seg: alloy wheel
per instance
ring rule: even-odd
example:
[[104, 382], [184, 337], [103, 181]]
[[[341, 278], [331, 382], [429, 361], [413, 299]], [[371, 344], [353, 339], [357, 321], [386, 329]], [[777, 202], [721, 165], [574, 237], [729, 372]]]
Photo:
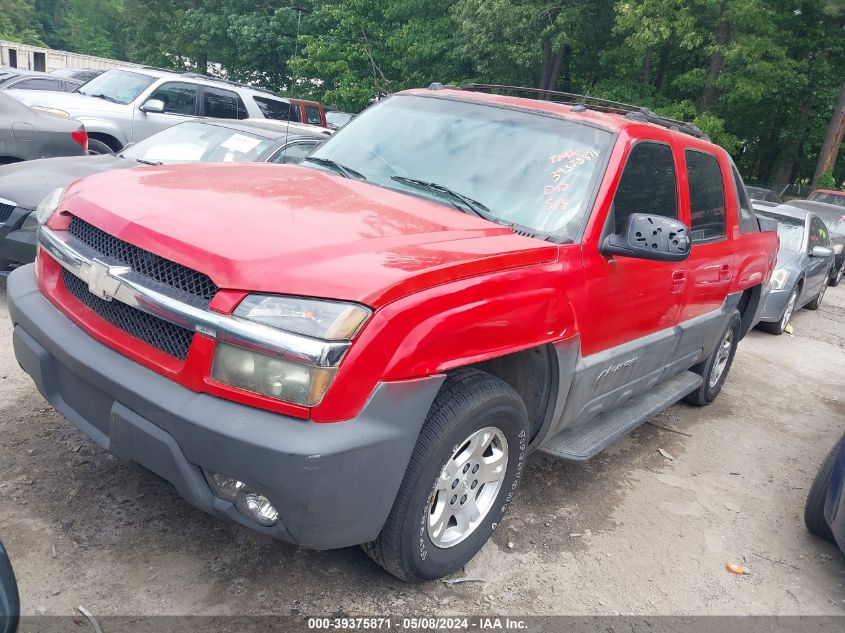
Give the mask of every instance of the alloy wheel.
[[719, 347], [714, 365], [710, 375], [709, 386], [711, 388], [715, 386], [723, 375], [729, 359], [731, 350], [733, 346], [733, 330], [729, 329]]

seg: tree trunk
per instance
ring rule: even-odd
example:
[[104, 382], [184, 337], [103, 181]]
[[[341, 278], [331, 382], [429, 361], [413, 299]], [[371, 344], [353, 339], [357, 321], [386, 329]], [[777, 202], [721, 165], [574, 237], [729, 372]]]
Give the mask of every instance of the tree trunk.
[[639, 98], [644, 99], [646, 95], [648, 86], [649, 86], [652, 67], [653, 49], [649, 47], [645, 52], [639, 85]]
[[554, 54], [551, 53], [551, 47], [550, 43], [544, 43], [544, 58], [542, 76], [539, 88], [543, 90], [555, 90], [564, 62], [568, 67], [568, 60], [570, 49], [568, 45], [562, 44]]
[[668, 68], [670, 55], [670, 46], [667, 44], [662, 44], [660, 51], [658, 65], [654, 82], [654, 86], [656, 94], [660, 94], [663, 86]]
[[840, 91], [838, 100], [830, 120], [825, 136], [819, 156], [813, 180], [814, 185], [821, 175], [829, 169], [832, 169], [836, 162], [845, 131], [845, 81], [843, 81]]
[[709, 65], [705, 86], [699, 106], [699, 113], [710, 112], [721, 94], [717, 84], [724, 64], [724, 47], [730, 42], [731, 28], [726, 16], [727, 2], [723, 1], [720, 5], [718, 26], [716, 31], [715, 46]]
[[770, 180], [774, 184], [791, 184], [793, 180], [796, 166], [803, 151], [803, 147], [809, 132], [811, 115], [815, 101], [815, 92], [809, 89], [802, 103], [798, 120], [801, 126], [796, 137], [783, 148], [774, 167], [774, 172]]
[[547, 39], [543, 41], [543, 63], [537, 88], [544, 89], [548, 82], [548, 78], [552, 64], [551, 41]]
[[208, 64], [208, 53], [205, 49], [201, 51], [197, 52], [195, 61], [197, 68], [197, 72], [203, 74], [207, 74]]

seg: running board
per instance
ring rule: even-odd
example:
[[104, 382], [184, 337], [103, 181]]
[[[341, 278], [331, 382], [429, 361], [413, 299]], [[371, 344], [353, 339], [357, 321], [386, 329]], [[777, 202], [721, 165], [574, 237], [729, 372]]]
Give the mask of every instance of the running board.
[[582, 462], [596, 455], [624, 435], [664, 410], [701, 386], [703, 380], [701, 376], [690, 371], [685, 371], [657, 386], [650, 391], [629, 401], [620, 407], [576, 428], [567, 428], [545, 442], [539, 450], [553, 457], [567, 461]]

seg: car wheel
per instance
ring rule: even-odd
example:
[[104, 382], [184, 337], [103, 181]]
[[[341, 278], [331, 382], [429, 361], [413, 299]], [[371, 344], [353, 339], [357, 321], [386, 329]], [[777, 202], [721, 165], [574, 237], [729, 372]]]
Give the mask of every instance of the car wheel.
[[731, 315], [715, 349], [711, 355], [706, 361], [691, 368], [692, 371], [702, 376], [703, 382], [699, 388], [685, 397], [685, 401], [701, 406], [711, 403], [719, 394], [729, 372], [738, 344], [740, 336], [741, 318], [739, 312], [735, 310]]
[[811, 310], [818, 310], [822, 303], [825, 292], [828, 284], [822, 282], [820, 290], [818, 294], [806, 307]]
[[845, 263], [843, 263], [829, 280], [829, 285], [836, 288], [843, 279], [843, 275], [845, 275]]
[[89, 138], [88, 143], [88, 154], [91, 155], [110, 154], [114, 152], [111, 147], [105, 143], [96, 139]]
[[797, 286], [793, 290], [788, 300], [785, 308], [779, 321], [775, 322], [760, 322], [759, 327], [768, 332], [777, 335], [783, 334], [788, 323], [794, 313], [801, 287]]
[[362, 546], [371, 558], [394, 576], [409, 582], [437, 579], [461, 568], [480, 550], [502, 519], [513, 499], [524, 469], [529, 425], [524, 402], [511, 387], [496, 377], [477, 370], [461, 370], [450, 376], [441, 388], [422, 429], [389, 517], [375, 541]]
[[837, 441], [834, 447], [828, 452], [819, 469], [810, 488], [805, 505], [804, 516], [805, 525], [811, 533], [833, 543], [834, 537], [824, 515], [824, 508], [834, 465], [838, 458], [841, 442]]

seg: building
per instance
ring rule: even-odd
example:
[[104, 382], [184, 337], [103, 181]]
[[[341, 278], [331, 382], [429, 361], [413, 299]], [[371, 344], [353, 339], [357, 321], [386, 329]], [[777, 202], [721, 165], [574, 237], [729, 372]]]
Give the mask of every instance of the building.
[[134, 67], [140, 65], [127, 62], [88, 55], [56, 50], [8, 41], [0, 39], [0, 66], [47, 72], [64, 68], [74, 68], [97, 69], [105, 70], [117, 67]]

